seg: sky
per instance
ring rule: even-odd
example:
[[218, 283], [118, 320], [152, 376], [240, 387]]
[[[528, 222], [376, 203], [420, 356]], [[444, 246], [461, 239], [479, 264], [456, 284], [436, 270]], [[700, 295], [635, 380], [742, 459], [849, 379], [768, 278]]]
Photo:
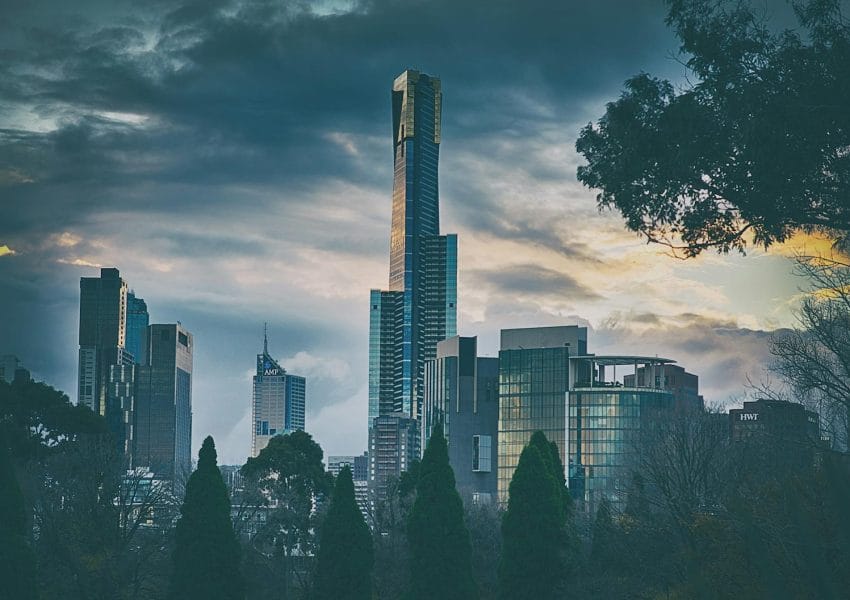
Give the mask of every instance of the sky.
[[[390, 90], [395, 76], [410, 67], [442, 78], [443, 114], [440, 172], [442, 232], [459, 235], [459, 334], [478, 336], [481, 354], [496, 355], [500, 328], [579, 324], [588, 326], [591, 353], [634, 353], [670, 357], [698, 376], [707, 403], [729, 406], [741, 403], [750, 383], [765, 379], [771, 331], [790, 326], [803, 283], [793, 274], [793, 252], [817, 248], [822, 241], [800, 237], [767, 252], [752, 248], [746, 256], [709, 254], [683, 262], [625, 230], [620, 214], [597, 211], [594, 192], [577, 183], [575, 141], [582, 127], [600, 117], [628, 78], [643, 71], [684, 85], [686, 74], [660, 0], [542, 1], [402, 0], [296, 2], [220, 0], [130, 2], [118, 0], [3, 0], [0, 14], [0, 353], [15, 353], [36, 377], [76, 397], [79, 278], [113, 266], [148, 305], [152, 322], [180, 322], [194, 334], [193, 447], [211, 433], [223, 464], [243, 463], [251, 446], [251, 378], [267, 321], [270, 351], [289, 372], [307, 377], [307, 427], [328, 454], [359, 454], [366, 446], [369, 289], [387, 286], [392, 177]], [[766, 15], [783, 20], [788, 6], [779, 0], [764, 3]]]

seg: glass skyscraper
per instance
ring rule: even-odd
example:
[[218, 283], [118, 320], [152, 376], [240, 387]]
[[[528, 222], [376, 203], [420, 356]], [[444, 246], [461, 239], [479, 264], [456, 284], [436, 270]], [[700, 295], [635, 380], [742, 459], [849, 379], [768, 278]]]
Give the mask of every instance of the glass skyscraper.
[[145, 337], [149, 323], [149, 315], [146, 303], [143, 299], [136, 296], [134, 291], [129, 291], [127, 295], [126, 343], [125, 346], [127, 351], [131, 353], [136, 364], [143, 364], [147, 361], [144, 355], [145, 343]]
[[191, 445], [192, 419], [192, 403], [191, 396], [193, 361], [193, 336], [180, 323], [174, 324], [155, 324], [148, 327], [146, 338], [146, 348], [147, 364], [136, 367], [135, 446], [133, 467], [146, 467], [162, 478], [182, 484], [191, 471], [192, 458]]
[[569, 357], [587, 353], [587, 328], [573, 326], [501, 330], [501, 348], [499, 354], [499, 415], [498, 438], [498, 473], [497, 482], [500, 503], [507, 503], [509, 486], [523, 449], [535, 431], [541, 430], [549, 440], [556, 443], [564, 463], [567, 450], [566, 396], [570, 382]]
[[421, 414], [425, 361], [435, 358], [437, 341], [457, 335], [457, 240], [455, 235], [439, 235], [438, 167], [442, 93], [439, 79], [409, 69], [395, 79], [392, 90], [392, 119], [394, 170], [390, 251], [389, 290], [371, 290], [370, 304], [369, 425], [370, 431], [377, 416], [396, 415], [410, 419], [419, 419]]
[[306, 382], [305, 378], [288, 373], [268, 352], [268, 340], [266, 335], [262, 354], [257, 354], [256, 373], [253, 378], [252, 420], [253, 424], [252, 439], [252, 456], [256, 457], [268, 443], [273, 436], [305, 429]]

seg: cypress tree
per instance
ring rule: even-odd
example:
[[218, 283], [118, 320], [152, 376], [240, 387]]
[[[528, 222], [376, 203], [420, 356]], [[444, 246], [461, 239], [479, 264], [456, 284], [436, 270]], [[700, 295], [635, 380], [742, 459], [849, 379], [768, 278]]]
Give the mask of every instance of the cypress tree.
[[571, 517], [573, 508], [573, 499], [566, 485], [566, 480], [564, 471], [564, 467], [557, 444], [548, 440], [543, 432], [539, 430], [532, 435], [529, 444], [537, 448], [550, 471], [562, 502], [562, 508], [565, 518]]
[[23, 600], [36, 599], [35, 555], [27, 540], [27, 526], [26, 507], [5, 442], [4, 436], [0, 435], [0, 586], [1, 596]]
[[371, 533], [356, 502], [350, 468], [346, 466], [338, 475], [329, 508], [322, 527], [318, 558], [317, 570], [314, 582], [314, 599], [319, 600], [369, 600], [372, 596], [372, 585], [371, 578], [374, 560], [374, 554]]
[[408, 524], [408, 536], [411, 552], [410, 600], [430, 600], [437, 598], [444, 600], [470, 600], [478, 597], [477, 588], [472, 575], [471, 548], [468, 530], [464, 522], [463, 504], [455, 486], [455, 478], [449, 462], [447, 444], [441, 426], [437, 426], [429, 441], [421, 463], [419, 477], [416, 488], [417, 494]]
[[176, 526], [171, 587], [171, 598], [183, 600], [232, 600], [244, 598], [244, 583], [240, 567], [240, 547], [233, 530], [230, 512], [230, 504], [226, 487], [217, 464], [217, 458], [213, 438], [208, 436], [204, 441], [199, 454], [198, 466], [189, 478], [180, 518]]
[[549, 600], [554, 598], [564, 574], [564, 528], [563, 501], [551, 472], [548, 458], [544, 458], [536, 444], [528, 444], [523, 450], [510, 484], [508, 507], [502, 522], [502, 556], [499, 569], [500, 597], [506, 600]]

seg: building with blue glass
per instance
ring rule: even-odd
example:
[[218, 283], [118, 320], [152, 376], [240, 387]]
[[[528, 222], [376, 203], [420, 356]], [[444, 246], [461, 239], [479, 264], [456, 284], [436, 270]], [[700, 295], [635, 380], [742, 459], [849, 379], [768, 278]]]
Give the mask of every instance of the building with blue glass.
[[395, 79], [392, 90], [392, 110], [394, 170], [388, 290], [371, 290], [370, 299], [369, 387], [369, 427], [371, 431], [376, 418], [386, 415], [398, 415], [402, 418], [418, 420], [421, 415], [425, 362], [436, 357], [436, 346], [439, 341], [457, 334], [457, 240], [455, 235], [440, 235], [439, 217], [438, 168], [440, 137], [442, 93], [439, 79], [409, 69]]
[[253, 378], [252, 424], [252, 435], [251, 456], [256, 457], [274, 436], [290, 433], [297, 430], [305, 430], [306, 378], [288, 373], [268, 352], [268, 339], [265, 335], [263, 352], [257, 355], [256, 372]]
[[[568, 470], [571, 495], [591, 514], [604, 496], [616, 510], [625, 508], [627, 492], [645, 437], [655, 424], [671, 419], [677, 412], [676, 391], [669, 386], [669, 373], [677, 372], [670, 359], [656, 357], [579, 355], [570, 358], [571, 384], [568, 396]], [[632, 372], [620, 381], [617, 376], [617, 367]]]
[[126, 340], [125, 343], [125, 348], [133, 357], [136, 364], [143, 364], [147, 361], [144, 354], [145, 348], [145, 338], [150, 319], [146, 302], [143, 299], [136, 296], [134, 291], [130, 290], [127, 294]]

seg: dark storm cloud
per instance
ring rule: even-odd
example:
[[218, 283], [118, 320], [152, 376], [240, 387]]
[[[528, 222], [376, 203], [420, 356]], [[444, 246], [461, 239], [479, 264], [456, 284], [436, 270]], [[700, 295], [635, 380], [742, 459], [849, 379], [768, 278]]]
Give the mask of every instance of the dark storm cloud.
[[494, 287], [496, 295], [505, 295], [510, 298], [524, 297], [569, 299], [575, 301], [597, 300], [600, 296], [565, 273], [530, 264], [525, 264], [501, 268], [497, 271], [483, 273], [474, 271], [470, 274], [474, 277], [482, 277]]

